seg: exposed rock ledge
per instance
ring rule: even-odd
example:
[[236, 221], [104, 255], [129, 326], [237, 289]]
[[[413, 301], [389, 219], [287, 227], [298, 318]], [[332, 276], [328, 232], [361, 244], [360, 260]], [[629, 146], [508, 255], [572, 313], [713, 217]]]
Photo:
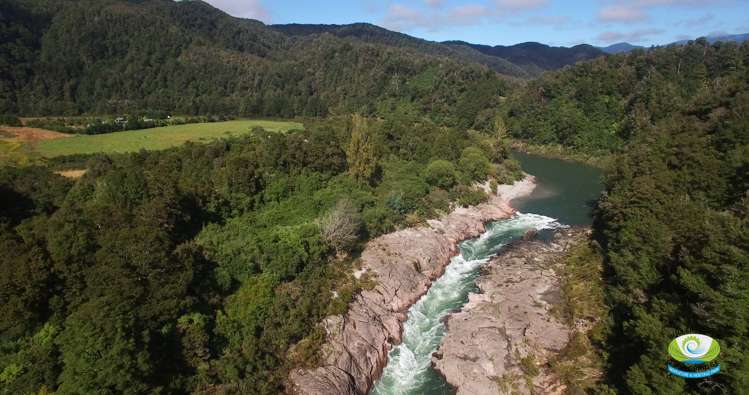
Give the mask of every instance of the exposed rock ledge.
[[497, 194], [484, 203], [468, 208], [458, 208], [442, 219], [428, 221], [428, 226], [407, 229], [384, 235], [369, 242], [361, 256], [362, 268], [356, 275], [366, 273], [374, 279], [377, 285], [372, 289], [361, 292], [350, 305], [346, 316], [329, 316], [322, 322], [327, 332], [326, 342], [322, 351], [322, 366], [312, 370], [295, 370], [290, 374], [287, 391], [298, 394], [366, 394], [385, 366], [391, 345], [401, 342], [402, 323], [406, 318], [406, 310], [426, 293], [432, 282], [442, 275], [451, 258], [458, 253], [458, 243], [465, 239], [477, 236], [484, 232], [486, 223], [511, 216], [514, 212], [509, 203], [513, 198], [530, 194], [536, 185], [533, 176], [528, 177], [511, 185], [500, 186]]
[[581, 229], [557, 230], [551, 243], [525, 240], [514, 243], [484, 267], [477, 283], [482, 293], [470, 295], [468, 304], [459, 312], [448, 316], [447, 333], [432, 360], [433, 365], [460, 394], [542, 393], [547, 394], [562, 393], [564, 389], [553, 374], [541, 366], [567, 345], [571, 330], [551, 314], [551, 307], [560, 297], [560, 281], [553, 268], [571, 247], [586, 239], [588, 231]]

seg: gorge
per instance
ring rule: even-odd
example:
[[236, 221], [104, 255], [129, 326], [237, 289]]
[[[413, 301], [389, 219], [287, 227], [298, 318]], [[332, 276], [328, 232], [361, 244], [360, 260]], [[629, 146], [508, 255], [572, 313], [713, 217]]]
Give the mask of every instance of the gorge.
[[[540, 232], [539, 238], [550, 238], [553, 230], [568, 227], [554, 218], [562, 218], [572, 225], [589, 225], [591, 216], [589, 201], [595, 199], [601, 188], [599, 171], [588, 166], [530, 155], [515, 153], [521, 164], [537, 173], [512, 186], [499, 186], [497, 195], [484, 204], [466, 209], [458, 208], [446, 218], [439, 221], [429, 221], [429, 228], [407, 229], [383, 236], [370, 243], [362, 254], [363, 265], [360, 273], [370, 272], [377, 284], [372, 291], [364, 291], [353, 303], [346, 317], [328, 317], [324, 323], [328, 340], [324, 354], [324, 366], [311, 371], [298, 370], [292, 373], [293, 390], [298, 393], [365, 393], [370, 390], [372, 394], [450, 393], [451, 389], [442, 377], [432, 368], [432, 357], [445, 333], [445, 317], [465, 305], [470, 294], [477, 291], [476, 280], [480, 275], [482, 266], [509, 244], [520, 239], [529, 231]], [[515, 212], [516, 207], [534, 209], [545, 214]], [[380, 380], [370, 389], [373, 381], [381, 374]]]

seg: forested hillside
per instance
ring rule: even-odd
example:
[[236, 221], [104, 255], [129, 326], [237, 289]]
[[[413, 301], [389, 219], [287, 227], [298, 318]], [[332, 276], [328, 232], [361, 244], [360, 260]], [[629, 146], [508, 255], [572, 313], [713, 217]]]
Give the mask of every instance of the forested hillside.
[[595, 231], [605, 256], [608, 303], [612, 309], [608, 337], [602, 344], [608, 355], [607, 381], [622, 393], [657, 394], [706, 391], [697, 380], [678, 379], [665, 373], [666, 348], [671, 339], [686, 333], [703, 333], [715, 337], [720, 343], [722, 371], [714, 380], [729, 393], [744, 394], [749, 386], [749, 358], [744, 350], [749, 341], [749, 198], [749, 45], [730, 43], [712, 44], [699, 40], [682, 47], [670, 47], [594, 60], [544, 77], [530, 84], [507, 101], [510, 134], [542, 144], [561, 144], [574, 149], [605, 154], [616, 153], [606, 177], [606, 191], [597, 208]]
[[604, 52], [590, 45], [584, 44], [569, 47], [554, 47], [535, 42], [528, 42], [507, 46], [498, 45], [494, 46], [473, 44], [461, 41], [450, 41], [443, 43], [455, 47], [465, 47], [473, 49], [487, 55], [504, 59], [527, 70], [529, 74], [536, 75], [551, 70], [556, 70], [575, 63], [596, 58], [604, 55]]
[[200, 1], [151, 0], [135, 2], [119, 0], [72, 0], [61, 2], [30, 0], [0, 0], [2, 8], [0, 54], [0, 112], [25, 115], [65, 115], [83, 113], [124, 113], [148, 110], [195, 114], [228, 114], [238, 116], [320, 116], [343, 113], [382, 114], [396, 110], [424, 113], [445, 124], [472, 124], [480, 108], [492, 107], [493, 98], [503, 92], [505, 84], [496, 73], [483, 66], [426, 54], [414, 48], [365, 43], [329, 35], [292, 38], [267, 27], [260, 22], [234, 18]]
[[535, 74], [538, 70], [517, 65], [502, 57], [484, 53], [466, 45], [451, 45], [447, 43], [439, 43], [416, 38], [405, 34], [392, 31], [373, 25], [364, 23], [358, 23], [347, 25], [312, 25], [302, 24], [270, 25], [271, 28], [293, 37], [317, 36], [327, 34], [343, 38], [349, 38], [361, 42], [384, 45], [397, 48], [406, 48], [430, 55], [449, 58], [462, 63], [476, 63], [484, 65], [501, 74], [518, 77], [529, 77]]
[[686, 45], [657, 48], [647, 51], [636, 50], [629, 54], [611, 55], [580, 64], [561, 71], [547, 74], [515, 92], [504, 107], [511, 136], [539, 144], [557, 144], [584, 152], [603, 155], [622, 150], [632, 138], [637, 119], [648, 119], [656, 123], [695, 103], [698, 99], [712, 95], [715, 90], [737, 88], [745, 81], [749, 64], [749, 44], [719, 43], [711, 45], [703, 39]]
[[507, 46], [493, 46], [473, 44], [461, 41], [432, 42], [385, 29], [371, 24], [358, 23], [347, 25], [318, 25], [300, 24], [272, 25], [271, 28], [292, 36], [306, 36], [326, 34], [357, 39], [366, 42], [398, 47], [416, 49], [424, 53], [439, 56], [444, 56], [459, 61], [482, 64], [502, 74], [520, 77], [530, 77], [537, 76], [545, 71], [559, 69], [565, 66], [604, 55], [603, 51], [589, 45], [580, 45], [572, 47], [551, 47], [543, 44], [531, 42]]
[[[494, 185], [519, 177], [517, 165], [506, 159], [507, 149], [494, 137], [401, 117], [377, 121], [355, 116], [308, 123], [303, 132], [273, 133], [258, 129], [249, 137], [156, 152], [88, 158], [84, 177], [74, 182], [53, 173], [51, 167], [0, 168], [0, 301], [0, 394], [28, 394], [46, 390], [60, 394], [99, 393], [234, 393], [275, 394], [281, 392], [288, 368], [314, 363], [322, 334], [316, 325], [325, 315], [344, 312], [351, 297], [369, 282], [351, 277], [353, 257], [363, 241], [402, 226], [414, 225], [449, 211], [452, 204], [478, 204], [487, 194], [471, 187], [474, 181], [492, 179]], [[62, 158], [60, 163], [81, 162], [80, 158]]]
[[[665, 370], [667, 344], [678, 335], [704, 332], [720, 341], [722, 372], [713, 379], [729, 393], [746, 393], [749, 383], [749, 241], [749, 43], [710, 43], [703, 39], [683, 45], [598, 57], [523, 83], [500, 75], [529, 76], [494, 49], [428, 42], [368, 25], [327, 26], [307, 25], [267, 26], [259, 22], [234, 18], [200, 1], [144, 0], [0, 0], [0, 114], [23, 115], [129, 114], [150, 111], [164, 114], [307, 117], [304, 129], [278, 134], [257, 128], [246, 137], [127, 155], [58, 158], [39, 166], [0, 168], [0, 394], [60, 393], [280, 393], [289, 368], [314, 365], [323, 333], [315, 324], [325, 315], [344, 312], [351, 297], [372, 282], [350, 276], [360, 246], [372, 237], [443, 214], [458, 205], [476, 204], [487, 196], [472, 184], [489, 179], [491, 185], [516, 179], [520, 173], [502, 140], [506, 137], [610, 160], [604, 193], [595, 212], [594, 236], [604, 257], [606, 302], [611, 312], [595, 344], [606, 352], [604, 385], [623, 393], [652, 394], [702, 391], [698, 384], [669, 376]], [[57, 175], [53, 170], [72, 163], [88, 171], [76, 182]], [[520, 50], [515, 63], [541, 61]], [[566, 60], [533, 67], [558, 68]]]

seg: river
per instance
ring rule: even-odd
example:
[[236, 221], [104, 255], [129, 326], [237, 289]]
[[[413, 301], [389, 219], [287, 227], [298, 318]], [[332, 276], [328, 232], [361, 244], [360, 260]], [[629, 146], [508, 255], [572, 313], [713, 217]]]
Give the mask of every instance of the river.
[[403, 342], [392, 349], [388, 357], [388, 363], [371, 393], [379, 395], [394, 394], [451, 394], [451, 390], [445, 381], [431, 366], [431, 355], [438, 347], [445, 332], [443, 317], [467, 304], [469, 294], [476, 291], [475, 281], [480, 272], [480, 267], [505, 246], [531, 229], [545, 231], [567, 225], [589, 225], [591, 221], [591, 209], [602, 188], [600, 171], [595, 168], [577, 163], [514, 152], [513, 156], [520, 162], [524, 171], [536, 176], [537, 186], [532, 195], [514, 200], [512, 204], [519, 212], [511, 218], [494, 222], [488, 225], [486, 232], [477, 238], [460, 243], [460, 254], [452, 259], [443, 276], [436, 280], [425, 295], [409, 309], [403, 329]]

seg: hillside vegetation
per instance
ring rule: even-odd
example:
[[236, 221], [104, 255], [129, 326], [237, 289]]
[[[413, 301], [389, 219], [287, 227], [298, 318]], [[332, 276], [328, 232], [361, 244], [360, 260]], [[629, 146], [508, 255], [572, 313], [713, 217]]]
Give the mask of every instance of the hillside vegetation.
[[[613, 55], [582, 63], [564, 70], [547, 74], [512, 93], [504, 108], [510, 135], [536, 144], [559, 145], [583, 152], [602, 155], [623, 150], [632, 138], [638, 119], [647, 119], [656, 124], [683, 109], [700, 105], [700, 101], [743, 86], [749, 66], [749, 44], [719, 43], [711, 45], [703, 39], [686, 45], [657, 48], [645, 52], [638, 50], [626, 55]], [[709, 102], [709, 106], [725, 108], [730, 104]]]
[[[369, 282], [351, 277], [353, 261], [363, 242], [375, 236], [444, 214], [457, 205], [478, 204], [487, 196], [471, 184], [489, 178], [494, 183], [511, 182], [521, 175], [516, 163], [507, 159], [507, 149], [493, 136], [406, 119], [371, 120], [356, 116], [309, 123], [301, 130], [279, 133], [257, 129], [255, 133], [205, 144], [189, 144], [169, 150], [87, 158], [85, 174], [75, 182], [55, 174], [49, 166], [3, 167], [0, 171], [0, 301], [0, 394], [22, 394], [52, 391], [58, 394], [96, 393], [231, 393], [278, 394], [290, 367], [313, 365], [323, 333], [316, 325], [325, 315], [344, 313], [351, 298]], [[80, 158], [60, 158], [59, 163], [80, 162]]]
[[392, 31], [371, 24], [361, 23], [345, 25], [325, 25], [303, 24], [272, 25], [269, 27], [292, 37], [301, 37], [318, 36], [326, 34], [342, 38], [346, 38], [353, 42], [361, 42], [415, 50], [428, 55], [449, 58], [465, 64], [476, 63], [484, 65], [501, 74], [516, 77], [531, 77], [536, 71], [521, 67], [504, 58], [484, 53], [469, 46], [459, 46], [429, 41], [413, 37], [405, 34]]
[[749, 357], [744, 350], [749, 341], [749, 193], [749, 44], [726, 43], [709, 44], [703, 39], [681, 47], [668, 47], [599, 59], [548, 75], [527, 85], [506, 102], [510, 134], [540, 144], [558, 144], [580, 151], [602, 155], [615, 153], [606, 177], [606, 190], [596, 211], [595, 236], [603, 248], [607, 302], [611, 311], [608, 336], [600, 344], [608, 354], [607, 382], [621, 392], [639, 394], [702, 393], [701, 381], [679, 379], [665, 372], [666, 348], [671, 339], [687, 333], [705, 333], [719, 340], [721, 348], [722, 373], [712, 379], [729, 393], [744, 394], [749, 386]]
[[[722, 372], [707, 383], [741, 395], [749, 389], [749, 211], [749, 44], [697, 42], [596, 58], [526, 82], [508, 80], [496, 71], [515, 73], [514, 65], [469, 47], [443, 52], [443, 47], [365, 25], [337, 27], [293, 26], [270, 28], [256, 21], [233, 18], [200, 1], [142, 0], [0, 0], [0, 115], [2, 122], [15, 121], [19, 115], [136, 114], [152, 111], [196, 115], [311, 117], [302, 130], [258, 132], [203, 144], [190, 144], [161, 151], [51, 159], [45, 166], [0, 167], [0, 393], [280, 393], [289, 368], [314, 365], [325, 334], [315, 325], [324, 315], [345, 312], [349, 299], [372, 282], [350, 277], [360, 245], [372, 237], [443, 214], [458, 205], [477, 204], [487, 196], [472, 184], [489, 179], [491, 185], [516, 179], [521, 170], [508, 157], [505, 137], [584, 157], [607, 158], [606, 189], [595, 210], [594, 249], [580, 252], [575, 275], [602, 267], [604, 286], [589, 295], [597, 313], [606, 314], [590, 340], [605, 355], [591, 364], [605, 367], [605, 377], [586, 376], [578, 388], [639, 394], [701, 393], [705, 382], [679, 379], [665, 372], [668, 342], [685, 333], [704, 333], [720, 341]], [[70, 163], [88, 169], [76, 182], [53, 173]], [[0, 148], [0, 157], [24, 157], [26, 146], [15, 140]], [[560, 369], [577, 365], [573, 356]]]
[[148, 0], [144, 1], [100, 0], [72, 0], [57, 2], [34, 0], [0, 0], [3, 11], [0, 35], [0, 112], [24, 115], [67, 115], [83, 113], [114, 114], [161, 111], [184, 114], [227, 114], [237, 116], [320, 116], [356, 112], [366, 115], [382, 115], [396, 110], [426, 114], [443, 124], [472, 126], [480, 116], [479, 112], [496, 104], [495, 97], [505, 92], [507, 83], [487, 67], [407, 46], [377, 44], [337, 37], [329, 34], [292, 38], [257, 21], [233, 18], [201, 1]]
[[575, 63], [596, 58], [605, 55], [602, 51], [590, 45], [584, 44], [568, 47], [554, 47], [535, 42], [529, 42], [506, 46], [499, 45], [493, 46], [474, 44], [458, 41], [450, 41], [443, 43], [455, 47], [464, 47], [473, 49], [483, 54], [507, 60], [525, 70], [532, 75], [537, 75], [545, 71], [556, 70]]

